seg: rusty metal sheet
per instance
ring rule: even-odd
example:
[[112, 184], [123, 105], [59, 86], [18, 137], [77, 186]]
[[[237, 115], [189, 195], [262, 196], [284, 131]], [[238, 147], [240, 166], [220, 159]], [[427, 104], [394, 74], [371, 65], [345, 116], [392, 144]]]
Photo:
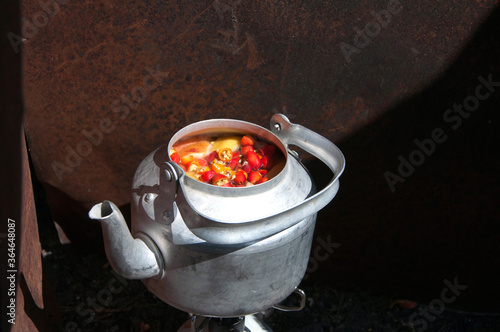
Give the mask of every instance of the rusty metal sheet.
[[[30, 170], [23, 126], [23, 108], [21, 82], [21, 58], [11, 47], [8, 38], [2, 38], [0, 45], [0, 53], [2, 57], [0, 64], [0, 119], [0, 218], [0, 251], [2, 271], [0, 284], [2, 312], [1, 331], [52, 331], [58, 319], [58, 304], [50, 294], [50, 284], [43, 274], [40, 245]], [[20, 15], [19, 4], [16, 0], [0, 4], [0, 30], [3, 37], [20, 31]]]
[[[18, 142], [21, 148], [9, 156], [14, 160], [16, 156], [20, 157], [19, 166], [21, 181], [14, 177], [7, 183], [6, 187], [17, 188], [8, 194], [12, 197], [9, 205], [2, 204], [2, 225], [0, 235], [0, 247], [3, 261], [2, 265], [5, 269], [2, 273], [2, 301], [4, 316], [2, 320], [3, 330], [8, 331], [52, 331], [58, 323], [60, 316], [57, 300], [53, 296], [52, 289], [49, 281], [44, 276], [42, 267], [41, 252], [33, 192], [27, 151], [20, 122], [18, 125]], [[12, 161], [11, 165], [15, 166], [17, 162]]]
[[[286, 112], [294, 120], [310, 127], [335, 141], [355, 132], [384, 112], [395, 102], [416, 91], [442, 71], [456, 55], [465, 40], [493, 6], [493, 1], [474, 4], [459, 1], [427, 2], [416, 4], [393, 2], [322, 3], [257, 2], [246, 4], [236, 1], [209, 1], [186, 4], [174, 2], [162, 3], [121, 1], [49, 2], [46, 9], [37, 1], [23, 1], [23, 16], [27, 18], [25, 47], [23, 80], [27, 113], [27, 131], [34, 161], [41, 179], [86, 206], [105, 197], [124, 205], [128, 200], [130, 180], [139, 161], [154, 148], [165, 143], [173, 133], [187, 124], [202, 119], [218, 117], [238, 118], [265, 125], [274, 111]], [[393, 13], [386, 24], [378, 23], [373, 13], [387, 13], [391, 4]], [[365, 45], [356, 39], [356, 28], [374, 36]], [[359, 49], [346, 57], [343, 44]], [[381, 32], [370, 31], [370, 26], [378, 26]]]
[[[272, 113], [279, 111], [341, 145], [348, 161], [343, 188], [334, 202], [321, 216], [318, 226], [321, 233], [335, 235], [348, 251], [339, 262], [345, 267], [334, 281], [344, 285], [357, 276], [356, 282], [382, 289], [390, 284], [402, 289], [430, 285], [454, 272], [463, 256], [472, 263], [471, 254], [459, 249], [459, 240], [454, 237], [445, 241], [445, 252], [460, 252], [448, 269], [444, 268], [452, 255], [443, 255], [438, 267], [425, 260], [433, 254], [425, 245], [435, 245], [449, 228], [459, 205], [449, 205], [445, 215], [439, 207], [447, 200], [436, 196], [424, 205], [412, 205], [436, 178], [435, 171], [447, 166], [454, 171], [467, 169], [454, 164], [428, 162], [426, 177], [409, 180], [393, 196], [384, 178], [384, 172], [397, 170], [398, 155], [412, 152], [414, 139], [425, 137], [442, 123], [442, 115], [450, 105], [463, 100], [477, 86], [477, 76], [497, 72], [495, 28], [490, 25], [490, 16], [497, 17], [497, 1], [439, 1], [263, 2], [219, 1], [181, 2], [85, 1], [81, 2], [59, 1], [47, 9], [35, 0], [24, 0], [23, 15], [33, 26], [26, 26], [23, 61], [23, 78], [28, 141], [37, 174], [46, 187], [55, 218], [75, 241], [98, 246], [99, 230], [86, 219], [86, 212], [93, 203], [107, 198], [124, 207], [128, 203], [131, 179], [138, 164], [150, 151], [167, 142], [172, 134], [189, 123], [204, 119], [226, 117], [246, 120], [266, 126]], [[456, 144], [438, 160], [451, 160], [469, 131], [453, 131]], [[461, 233], [466, 234], [469, 228], [464, 216], [472, 217], [481, 209], [478, 201], [472, 210], [461, 214]], [[404, 269], [405, 280], [387, 275], [383, 257], [390, 257], [391, 270]], [[443, 196], [454, 192], [458, 177], [443, 183]], [[497, 212], [488, 208], [481, 222], [486, 225]], [[402, 242], [415, 244], [415, 249], [402, 253]], [[371, 263], [364, 249], [381, 254]], [[414, 225], [422, 223], [423, 228], [402, 227], [407, 219]], [[369, 265], [373, 279], [359, 272]], [[359, 209], [358, 201], [370, 201], [368, 208]], [[385, 246], [374, 240], [370, 234], [378, 234]], [[426, 214], [419, 212], [428, 206], [434, 207]], [[478, 156], [491, 162], [486, 152]], [[337, 222], [329, 223], [329, 215], [334, 215]], [[471, 245], [485, 234], [476, 234]], [[480, 124], [472, 130], [482, 132]], [[477, 271], [483, 267], [472, 264]]]

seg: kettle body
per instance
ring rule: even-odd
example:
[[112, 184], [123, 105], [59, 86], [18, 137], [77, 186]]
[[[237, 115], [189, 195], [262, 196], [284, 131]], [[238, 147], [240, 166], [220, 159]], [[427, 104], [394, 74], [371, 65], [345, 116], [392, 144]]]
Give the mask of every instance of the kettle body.
[[[317, 212], [332, 200], [339, 188], [339, 178], [345, 166], [344, 156], [335, 145], [323, 137], [299, 125], [291, 124], [284, 115], [274, 115], [271, 120], [271, 130], [243, 121], [228, 119], [206, 120], [189, 125], [175, 134], [168, 144], [155, 150], [142, 161], [135, 174], [132, 185], [132, 222], [131, 237], [144, 243], [158, 264], [152, 270], [149, 265], [134, 267], [148, 289], [165, 302], [181, 310], [202, 316], [231, 317], [253, 314], [277, 305], [293, 292], [303, 278], [309, 259]], [[226, 188], [206, 184], [190, 177], [177, 165], [171, 161], [168, 153], [175, 143], [187, 137], [221, 132], [251, 134], [271, 142], [283, 152], [286, 161], [280, 173], [265, 183], [247, 187]], [[289, 148], [294, 144], [322, 160], [332, 170], [332, 178], [326, 187], [317, 191], [307, 170], [301, 163], [297, 153]], [[130, 260], [112, 258], [112, 267], [130, 264]], [[121, 254], [109, 243], [106, 252], [108, 257]], [[151, 269], [151, 273], [138, 273]]]

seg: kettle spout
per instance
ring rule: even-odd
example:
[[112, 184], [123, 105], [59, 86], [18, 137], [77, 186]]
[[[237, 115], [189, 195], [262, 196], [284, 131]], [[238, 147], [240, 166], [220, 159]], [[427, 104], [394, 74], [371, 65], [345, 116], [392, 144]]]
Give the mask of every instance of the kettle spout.
[[114, 203], [107, 201], [95, 205], [89, 212], [89, 218], [100, 221], [102, 228], [106, 255], [113, 269], [120, 275], [129, 279], [144, 279], [156, 276], [160, 274], [160, 268], [154, 253], [141, 239], [132, 237], [122, 214]]

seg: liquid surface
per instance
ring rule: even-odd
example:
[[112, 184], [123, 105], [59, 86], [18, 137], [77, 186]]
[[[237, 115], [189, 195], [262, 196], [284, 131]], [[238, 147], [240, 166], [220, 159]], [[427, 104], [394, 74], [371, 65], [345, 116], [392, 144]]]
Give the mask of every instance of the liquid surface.
[[275, 144], [251, 135], [226, 134], [219, 136], [209, 135], [188, 137], [175, 143], [169, 152], [170, 159], [179, 165], [185, 170], [187, 175], [199, 181], [218, 186], [227, 187], [241, 187], [261, 184], [276, 176], [283, 168], [285, 164], [285, 158], [282, 152]]

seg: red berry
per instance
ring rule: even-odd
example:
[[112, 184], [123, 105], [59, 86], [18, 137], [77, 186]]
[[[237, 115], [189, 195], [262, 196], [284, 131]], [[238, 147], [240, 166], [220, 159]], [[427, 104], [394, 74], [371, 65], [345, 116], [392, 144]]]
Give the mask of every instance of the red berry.
[[218, 156], [221, 161], [228, 162], [233, 158], [233, 154], [231, 149], [229, 148], [225, 148], [218, 151]]
[[235, 170], [239, 163], [239, 158], [233, 158], [229, 163], [229, 167], [233, 170]]
[[208, 166], [208, 162], [204, 159], [200, 158], [195, 158], [195, 162], [196, 160], [200, 166]]
[[246, 160], [250, 166], [253, 170], [258, 170], [261, 166], [262, 165], [260, 157], [254, 152], [252, 151], [248, 152], [245, 155]]
[[217, 153], [218, 152], [214, 151], [213, 152], [206, 156], [205, 159], [207, 162], [209, 164], [213, 162], [216, 157], [217, 159]]
[[195, 159], [194, 161], [190, 162], [185, 165], [187, 169], [187, 171], [192, 172], [197, 172], [199, 171], [201, 166], [199, 164]]
[[262, 179], [262, 175], [257, 171], [252, 171], [248, 176], [248, 181], [254, 184], [255, 184], [260, 180]]
[[220, 174], [216, 174], [212, 179], [212, 184], [216, 185], [217, 186], [230, 186], [230, 181], [228, 177], [224, 175], [219, 173]]
[[269, 180], [267, 177], [263, 177], [254, 184], [260, 184], [265, 182]]
[[179, 153], [175, 152], [171, 154], [170, 157], [173, 162], [178, 164], [179, 163], [181, 159]]
[[266, 145], [260, 149], [260, 151], [264, 157], [265, 156], [268, 157], [268, 158], [273, 156], [276, 150], [276, 146], [271, 144], [268, 144]]
[[248, 152], [252, 151], [253, 153], [254, 149], [253, 145], [246, 145], [248, 146], [243, 146], [241, 149], [242, 154], [244, 155]]
[[236, 173], [234, 178], [233, 180], [234, 184], [238, 185], [242, 185], [245, 184], [247, 179], [246, 174], [244, 171], [241, 170]]
[[209, 182], [216, 174], [214, 171], [210, 170], [201, 174], [201, 180], [205, 182]]
[[265, 156], [264, 155], [261, 159], [261, 164], [263, 168], [268, 168], [268, 158]]
[[255, 141], [251, 136], [247, 135], [246, 135], [242, 137], [241, 141], [241, 145], [243, 146], [254, 145]]
[[252, 167], [247, 163], [246, 163], [240, 168], [248, 174], [249, 173], [252, 171]]

